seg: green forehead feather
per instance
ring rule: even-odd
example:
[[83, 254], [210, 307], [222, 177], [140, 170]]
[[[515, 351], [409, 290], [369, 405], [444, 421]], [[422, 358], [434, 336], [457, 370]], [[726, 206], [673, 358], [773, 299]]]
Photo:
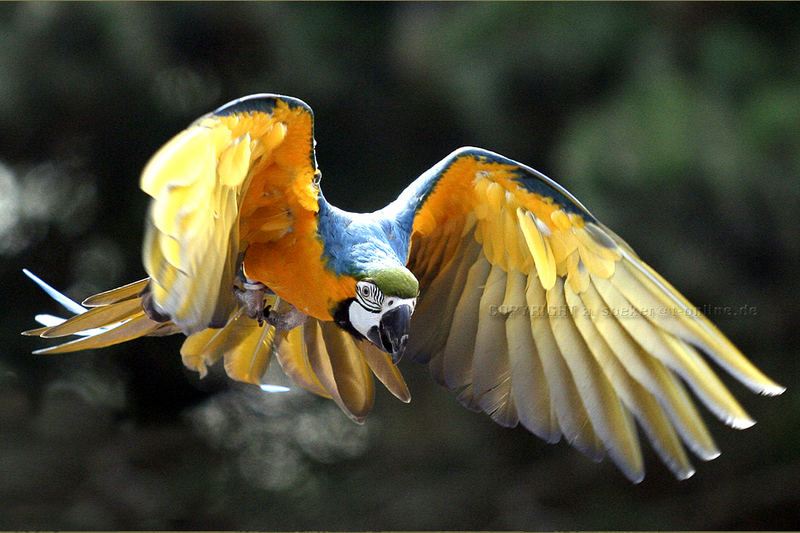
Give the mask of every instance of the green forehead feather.
[[384, 295], [404, 298], [412, 298], [418, 296], [419, 287], [418, 282], [414, 275], [406, 268], [397, 266], [399, 267], [392, 267], [376, 269], [370, 272], [364, 279], [375, 283]]

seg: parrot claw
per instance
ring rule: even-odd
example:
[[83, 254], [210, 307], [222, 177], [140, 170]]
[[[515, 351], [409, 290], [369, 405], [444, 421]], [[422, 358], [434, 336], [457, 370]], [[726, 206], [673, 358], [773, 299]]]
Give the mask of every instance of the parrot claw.
[[279, 312], [274, 308], [266, 307], [266, 319], [269, 324], [280, 330], [290, 330], [303, 324], [307, 318], [306, 314], [287, 302], [280, 302], [285, 306], [289, 307]]
[[264, 305], [265, 296], [271, 293], [265, 284], [246, 279], [240, 284], [234, 285], [234, 291], [237, 298], [244, 307], [248, 317], [258, 321], [259, 326], [263, 326], [265, 321], [271, 326], [281, 330], [291, 330], [305, 322], [307, 315], [287, 302], [278, 299], [274, 306]]
[[268, 291], [267, 287], [263, 284], [258, 282], [249, 282], [249, 279], [247, 283], [242, 283], [242, 288], [234, 284], [234, 292], [237, 298], [243, 305], [248, 316], [258, 321], [259, 326], [263, 325], [265, 314], [264, 299]]

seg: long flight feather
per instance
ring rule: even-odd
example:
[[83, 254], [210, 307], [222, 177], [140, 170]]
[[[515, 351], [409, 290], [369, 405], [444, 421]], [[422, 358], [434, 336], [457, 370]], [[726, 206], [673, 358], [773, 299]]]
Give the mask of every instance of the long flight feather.
[[[625, 270], [622, 274], [629, 273], [638, 284], [626, 276], [619, 282], [623, 291], [628, 290], [627, 296], [640, 305], [655, 307], [660, 306], [676, 312], [675, 320], [658, 320], [660, 325], [680, 338], [685, 339], [708, 350], [709, 355], [736, 378], [755, 392], [767, 395], [781, 394], [785, 389], [766, 376], [744, 357], [738, 349], [706, 318], [701, 314], [665, 280], [644, 263], [628, 256], [624, 262]], [[637, 287], [643, 287], [650, 295], [639, 292], [634, 292]]]
[[307, 323], [302, 326], [293, 329], [287, 332], [279, 332], [281, 339], [278, 345], [277, 359], [284, 373], [300, 386], [314, 393], [327, 398], [331, 397], [311, 367], [307, 353], [304, 335], [305, 329], [313, 326]]
[[[654, 446], [664, 461], [681, 480], [689, 477], [695, 472], [666, 415], [651, 394], [632, 378], [601, 335], [590, 315], [593, 308], [584, 304], [584, 299], [573, 292], [567, 283], [565, 287], [566, 303], [578, 312], [573, 313], [575, 325], [608, 379], [613, 389], [619, 396], [626, 408], [630, 410], [645, 430]], [[631, 439], [638, 443], [634, 427], [629, 427], [629, 434]]]
[[361, 425], [365, 417], [356, 415], [344, 400], [339, 390], [333, 368], [331, 359], [327, 351], [320, 322], [314, 319], [310, 319], [303, 325], [303, 333], [309, 361], [311, 368], [329, 395], [350, 418]]
[[373, 344], [367, 341], [360, 341], [360, 348], [363, 354], [365, 360], [371, 370], [393, 395], [405, 403], [410, 402], [411, 396], [407, 386], [403, 377], [397, 366], [392, 363], [391, 356], [380, 350]]
[[693, 403], [682, 387], [676, 385], [674, 377], [659, 360], [645, 352], [622, 326], [620, 321], [627, 318], [618, 318], [605, 303], [594, 285], [580, 296], [586, 305], [595, 326], [630, 375], [648, 391], [655, 396], [667, 412], [670, 419], [692, 450], [700, 457], [706, 460], [716, 457], [719, 453], [701, 418], [693, 407]]
[[463, 387], [472, 382], [472, 361], [478, 322], [478, 308], [484, 285], [490, 270], [490, 264], [482, 254], [470, 269], [468, 274], [466, 283], [453, 315], [452, 323], [443, 355], [444, 385], [452, 390]]
[[369, 412], [373, 406], [374, 394], [374, 380], [367, 364], [350, 334], [342, 330], [334, 322], [321, 322], [322, 337], [329, 357], [334, 378], [341, 398], [350, 413], [356, 418], [363, 419]]
[[[639, 482], [643, 477], [643, 462], [637, 440], [631, 426], [629, 419], [608, 380], [586, 345], [573, 321], [574, 315], [566, 303], [563, 280], [557, 279], [553, 288], [547, 292], [547, 301], [550, 308], [567, 310], [562, 317], [551, 316], [550, 325], [561, 352], [574, 378], [581, 397], [598, 435], [604, 443], [609, 454], [629, 479], [634, 482]], [[582, 311], [578, 308], [575, 313]]]
[[[424, 291], [420, 296], [417, 307], [412, 317], [411, 330], [407, 352], [416, 361], [424, 363], [437, 356], [445, 346], [451, 326], [449, 320], [435, 328], [431, 325], [439, 323], [439, 317], [453, 315], [461, 293], [461, 288], [465, 286], [469, 269], [481, 252], [478, 244], [472, 237], [472, 231], [463, 241], [462, 249], [456, 253], [451, 261]], [[434, 379], [443, 384], [443, 376], [434, 374]], [[432, 374], [437, 364], [432, 364], [431, 368]]]
[[[478, 406], [485, 412], [490, 414], [495, 412], [511, 398], [510, 372], [508, 359], [504, 317], [491, 310], [504, 300], [507, 277], [505, 271], [498, 265], [492, 265], [479, 304], [478, 325], [475, 338], [472, 365], [472, 385]], [[517, 421], [508, 419], [505, 425], [515, 425]]]
[[[536, 274], [528, 276], [526, 295], [530, 316], [531, 332], [540, 357], [550, 390], [553, 409], [555, 411], [561, 432], [569, 443], [596, 461], [602, 460], [604, 454], [604, 450], [597, 436], [577, 388], [575, 380], [565, 362], [550, 325], [551, 320], [566, 319], [558, 310], [549, 310], [546, 298], [546, 293]], [[550, 317], [555, 313], [559, 317]]]
[[669, 339], [675, 340], [671, 333], [664, 332], [641, 314], [635, 305], [628, 300], [616, 286], [616, 277], [612, 280], [604, 280], [598, 277], [592, 280], [610, 309], [626, 317], [620, 323], [644, 350], [652, 354], [681, 376], [703, 402], [710, 409], [724, 420], [728, 419], [732, 413], [739, 413], [743, 417], [733, 420], [740, 428], [752, 424], [752, 420], [743, 411], [736, 401], [697, 352], [692, 353], [681, 348], [679, 344], [671, 343]]
[[259, 326], [257, 321], [241, 314], [239, 319], [233, 327], [231, 334], [227, 336], [221, 347], [223, 354], [225, 370], [228, 376], [238, 381], [259, 385], [270, 361], [272, 349], [275, 338], [275, 328], [267, 325]]
[[538, 351], [531, 333], [530, 312], [525, 299], [525, 293], [527, 277], [521, 272], [514, 270], [508, 273], [508, 282], [504, 302], [505, 310], [508, 314], [505, 321], [512, 392], [519, 420], [532, 433], [549, 442], [557, 442], [560, 437], [557, 421], [551, 414], [549, 389]]

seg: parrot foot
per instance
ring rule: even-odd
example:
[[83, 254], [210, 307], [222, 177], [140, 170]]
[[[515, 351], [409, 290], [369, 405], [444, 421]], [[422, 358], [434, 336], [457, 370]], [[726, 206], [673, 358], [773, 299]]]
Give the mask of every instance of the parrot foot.
[[243, 286], [234, 285], [234, 292], [237, 298], [243, 305], [249, 318], [258, 320], [259, 326], [263, 325], [265, 314], [264, 299], [268, 291], [267, 287], [263, 284], [259, 282], [252, 282], [249, 280], [240, 284]]
[[278, 298], [274, 307], [264, 305], [265, 296], [272, 292], [262, 283], [244, 278], [239, 284], [234, 285], [234, 291], [237, 298], [244, 307], [248, 317], [257, 320], [261, 327], [265, 321], [270, 325], [281, 330], [291, 330], [305, 322], [307, 315], [289, 303]]
[[269, 324], [280, 330], [290, 330], [303, 324], [306, 320], [308, 316], [297, 308], [285, 301], [281, 301], [276, 305], [285, 308], [279, 311], [269, 306], [264, 310], [267, 311], [266, 320]]

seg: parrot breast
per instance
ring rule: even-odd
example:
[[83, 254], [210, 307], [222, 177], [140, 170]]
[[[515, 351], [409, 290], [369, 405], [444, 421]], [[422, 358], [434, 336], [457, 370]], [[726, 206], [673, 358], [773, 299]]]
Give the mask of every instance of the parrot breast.
[[348, 275], [337, 273], [330, 268], [324, 253], [324, 246], [318, 231], [318, 214], [301, 209], [292, 214], [293, 223], [290, 230], [277, 239], [266, 243], [258, 242], [250, 243], [246, 250], [243, 265], [244, 274], [249, 278], [263, 283], [277, 295], [308, 315], [321, 320], [328, 321], [333, 320], [333, 313], [340, 302], [353, 297], [356, 290], [356, 279]]

